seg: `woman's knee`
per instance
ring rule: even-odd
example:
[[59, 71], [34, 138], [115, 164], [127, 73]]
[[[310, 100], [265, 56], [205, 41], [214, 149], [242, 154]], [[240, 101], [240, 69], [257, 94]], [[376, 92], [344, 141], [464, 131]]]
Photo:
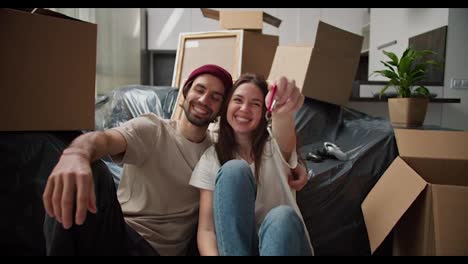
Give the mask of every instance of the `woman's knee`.
[[294, 256], [307, 255], [311, 255], [307, 237], [305, 234], [306, 231], [299, 216], [292, 207], [281, 205], [270, 210], [260, 227], [259, 233], [260, 245], [260, 255], [265, 255], [270, 256], [277, 255], [286, 256], [290, 255]]
[[291, 206], [281, 205], [270, 210], [266, 216], [264, 222], [267, 226], [269, 225], [273, 225], [277, 227], [285, 226], [292, 227], [299, 230], [302, 229], [302, 223], [294, 209]]
[[246, 161], [242, 160], [231, 160], [222, 165], [218, 172], [216, 180], [216, 185], [225, 184], [229, 184], [230, 186], [235, 185], [242, 185], [240, 186], [246, 185], [255, 184], [253, 175], [249, 165], [248, 165]]

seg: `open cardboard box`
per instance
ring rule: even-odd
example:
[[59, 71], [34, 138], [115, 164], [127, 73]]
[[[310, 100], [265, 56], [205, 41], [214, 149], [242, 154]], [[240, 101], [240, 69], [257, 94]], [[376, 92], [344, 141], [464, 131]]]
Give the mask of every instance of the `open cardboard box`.
[[371, 251], [373, 253], [393, 229], [394, 233], [393, 250], [393, 255], [468, 255], [468, 132], [462, 131], [444, 131], [428, 130], [394, 129], [400, 156], [395, 159], [364, 200], [361, 205], [368, 233]]
[[301, 90], [304, 96], [314, 99], [338, 105], [346, 105], [350, 97], [353, 84], [358, 67], [363, 39], [362, 36], [352, 33], [346, 31], [320, 21], [319, 22], [314, 46], [278, 46], [276, 52], [268, 79], [272, 81], [283, 75], [295, 80], [297, 85]]
[[264, 22], [276, 27], [279, 27], [281, 23], [281, 20], [267, 13], [260, 11], [238, 10], [222, 10], [220, 11], [208, 8], [201, 8], [203, 16], [212, 19], [219, 20], [221, 28], [230, 30], [233, 29], [244, 29], [249, 30], [262, 31]]
[[94, 119], [97, 25], [79, 20], [45, 9], [37, 9], [33, 14], [28, 10], [20, 10], [4, 8], [0, 8], [0, 38], [0, 82], [2, 102], [0, 104], [0, 113], [2, 117], [0, 124], [0, 131], [29, 131], [52, 130], [92, 130], [96, 127]]

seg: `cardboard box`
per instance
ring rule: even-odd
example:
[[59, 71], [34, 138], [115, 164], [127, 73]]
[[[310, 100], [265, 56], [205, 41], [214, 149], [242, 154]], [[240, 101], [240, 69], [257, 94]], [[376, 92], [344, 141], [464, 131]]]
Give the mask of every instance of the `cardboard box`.
[[394, 129], [400, 156], [396, 158], [363, 201], [362, 208], [369, 238], [371, 251], [373, 253], [390, 232], [394, 229], [394, 255], [468, 255], [468, 147], [468, 132], [462, 131], [448, 131], [401, 129]]
[[[188, 76], [195, 69], [205, 64], [216, 64], [226, 69], [232, 76], [235, 81], [242, 73], [248, 72], [268, 76], [279, 41], [279, 36], [266, 35], [259, 32], [254, 32], [243, 30], [231, 30], [227, 31], [218, 31], [195, 33], [184, 33], [180, 35], [174, 71], [172, 86], [181, 88]], [[179, 106], [185, 99], [180, 88], [179, 93], [173, 112], [172, 119], [179, 119], [184, 111]]]
[[304, 96], [330, 103], [340, 105], [346, 105], [350, 97], [352, 88], [359, 62], [362, 47], [363, 37], [343, 30], [320, 21], [319, 22], [314, 46], [279, 46], [276, 52], [268, 79], [274, 80], [283, 75], [295, 80], [297, 86], [301, 89]]
[[201, 8], [203, 16], [209, 18], [221, 21], [220, 22], [221, 29], [244, 29], [249, 30], [262, 31], [264, 22], [273, 26], [279, 27], [281, 23], [281, 20], [267, 13], [260, 11], [236, 10], [222, 10], [220, 11], [212, 9], [206, 8]]
[[3, 119], [0, 123], [0, 131], [63, 130], [71, 130], [94, 129], [95, 125], [94, 117], [97, 25], [71, 18], [49, 10], [39, 9], [34, 13], [21, 10], [8, 9], [2, 8], [0, 12], [0, 83], [2, 98], [0, 106], [0, 113]]

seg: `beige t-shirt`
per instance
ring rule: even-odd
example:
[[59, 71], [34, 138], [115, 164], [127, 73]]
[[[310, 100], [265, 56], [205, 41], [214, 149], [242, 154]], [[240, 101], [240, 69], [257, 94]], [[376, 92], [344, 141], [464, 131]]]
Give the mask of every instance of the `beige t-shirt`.
[[118, 157], [114, 161], [124, 163], [122, 178], [117, 193], [126, 222], [141, 235], [162, 255], [184, 255], [190, 240], [195, 233], [199, 206], [199, 191], [188, 184], [192, 172], [202, 154], [211, 144], [211, 139], [208, 134], [203, 142], [199, 143], [190, 142], [179, 131], [177, 121], [163, 119], [151, 113], [133, 119], [114, 129], [120, 132], [127, 141], [127, 149], [121, 161]]

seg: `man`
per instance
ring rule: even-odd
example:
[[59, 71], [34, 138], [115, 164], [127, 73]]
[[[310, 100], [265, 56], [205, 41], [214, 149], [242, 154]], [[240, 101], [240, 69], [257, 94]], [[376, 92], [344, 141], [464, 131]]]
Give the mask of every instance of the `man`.
[[[103, 131], [90, 132], [75, 139], [69, 147], [63, 151], [62, 156], [50, 175], [43, 196], [44, 206], [48, 215], [44, 227], [48, 254], [121, 255], [185, 255], [189, 244], [195, 233], [198, 209], [199, 191], [188, 184], [193, 169], [206, 148], [211, 145], [211, 138], [207, 131], [210, 122], [216, 119], [225, 97], [232, 85], [232, 77], [227, 71], [217, 65], [205, 65], [191, 72], [183, 87], [184, 101], [182, 107], [185, 113], [180, 120], [164, 120], [153, 114], [146, 114], [131, 120], [116, 128]], [[114, 160], [125, 164], [121, 181], [116, 194], [111, 177], [96, 177], [92, 172], [90, 163], [106, 155], [112, 155]], [[307, 180], [303, 169], [298, 183], [301, 189]]]

